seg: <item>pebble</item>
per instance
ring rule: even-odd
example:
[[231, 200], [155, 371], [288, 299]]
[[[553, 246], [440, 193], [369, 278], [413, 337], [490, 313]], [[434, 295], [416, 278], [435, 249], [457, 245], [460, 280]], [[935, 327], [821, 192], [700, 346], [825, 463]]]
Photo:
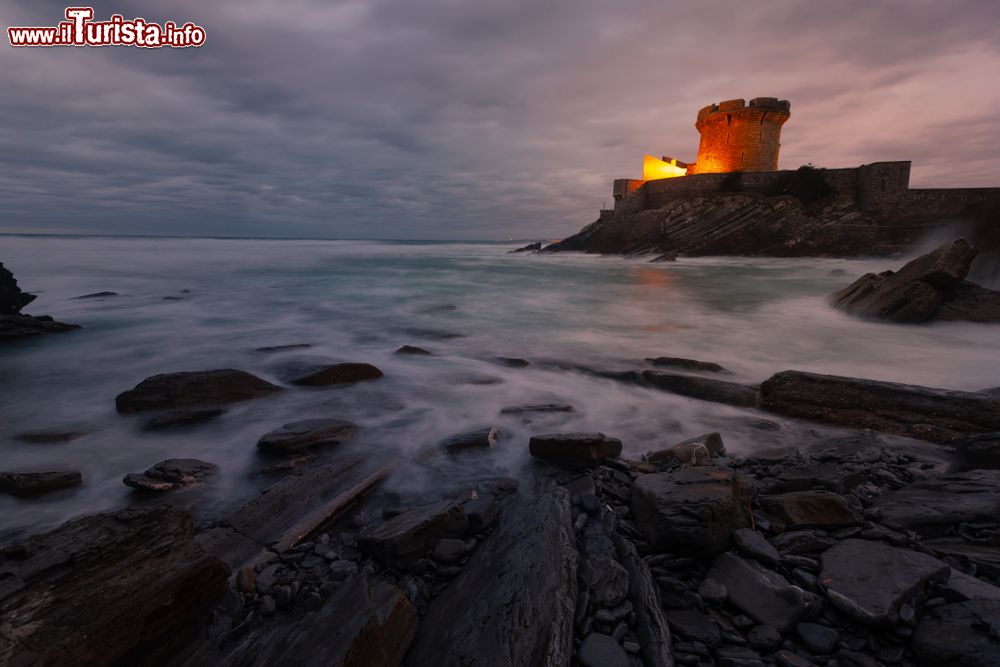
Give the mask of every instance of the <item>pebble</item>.
[[747, 636], [747, 642], [750, 647], [760, 651], [769, 652], [775, 649], [781, 644], [782, 640], [781, 634], [775, 627], [768, 625], [758, 625], [751, 630]]
[[636, 642], [632, 641], [625, 641], [623, 644], [623, 648], [629, 653], [636, 654], [640, 652], [641, 648], [640, 644]]
[[269, 595], [264, 595], [259, 601], [260, 612], [265, 616], [270, 616], [274, 614], [276, 610], [276, 601]]
[[799, 623], [795, 629], [804, 646], [812, 652], [825, 655], [833, 653], [840, 639], [840, 634], [835, 630], [819, 624], [811, 623]]
[[706, 578], [701, 584], [698, 589], [698, 593], [704, 601], [713, 604], [722, 604], [728, 596], [728, 592], [724, 584], [712, 578]]

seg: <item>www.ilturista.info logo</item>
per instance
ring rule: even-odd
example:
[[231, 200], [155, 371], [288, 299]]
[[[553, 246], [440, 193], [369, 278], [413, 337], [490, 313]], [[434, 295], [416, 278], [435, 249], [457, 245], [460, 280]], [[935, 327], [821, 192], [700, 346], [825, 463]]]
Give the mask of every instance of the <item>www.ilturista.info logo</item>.
[[164, 47], [179, 48], [203, 46], [207, 33], [203, 27], [187, 22], [180, 26], [170, 20], [162, 25], [148, 22], [142, 18], [126, 20], [122, 15], [114, 14], [106, 21], [92, 21], [95, 11], [90, 7], [68, 7], [65, 11], [66, 21], [61, 21], [56, 27], [8, 27], [7, 32], [12, 47], [92, 46], [134, 46], [142, 48], [160, 48]]

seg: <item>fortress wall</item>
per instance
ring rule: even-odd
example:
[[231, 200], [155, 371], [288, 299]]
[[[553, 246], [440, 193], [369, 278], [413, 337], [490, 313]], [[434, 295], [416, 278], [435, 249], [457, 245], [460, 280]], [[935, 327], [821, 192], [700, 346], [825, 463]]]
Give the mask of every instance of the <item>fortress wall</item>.
[[911, 215], [928, 215], [951, 216], [959, 215], [971, 205], [983, 202], [1000, 200], [1000, 187], [993, 188], [958, 188], [936, 189], [918, 189], [908, 190], [905, 195], [895, 202], [890, 202], [888, 212], [895, 212]]

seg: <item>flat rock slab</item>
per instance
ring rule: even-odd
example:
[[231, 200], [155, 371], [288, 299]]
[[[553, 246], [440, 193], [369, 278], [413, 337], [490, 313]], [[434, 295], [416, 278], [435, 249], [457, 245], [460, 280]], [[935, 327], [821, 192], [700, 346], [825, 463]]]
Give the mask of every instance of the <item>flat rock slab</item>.
[[196, 459], [170, 459], [159, 462], [141, 474], [128, 474], [123, 480], [124, 484], [137, 489], [151, 491], [166, 491], [198, 483], [218, 470], [216, 465]]
[[136, 387], [117, 396], [116, 405], [118, 413], [129, 413], [152, 410], [173, 409], [230, 403], [258, 398], [281, 390], [281, 388], [247, 372], [233, 369], [171, 373], [152, 376], [142, 381]]
[[257, 446], [261, 452], [284, 454], [297, 454], [315, 447], [337, 445], [350, 439], [361, 429], [355, 423], [337, 419], [312, 419], [290, 423], [269, 432], [259, 439]]
[[865, 475], [861, 467], [854, 467], [840, 463], [815, 463], [782, 470], [773, 480], [768, 487], [769, 493], [778, 493], [808, 491], [821, 487], [839, 493], [847, 492], [866, 481]]
[[524, 491], [510, 498], [502, 508], [498, 525], [467, 561], [462, 571], [432, 603], [424, 617], [415, 644], [405, 660], [410, 667], [456, 667], [474, 664], [478, 667], [562, 667], [571, 663], [573, 618], [575, 613], [577, 557], [569, 498], [565, 489]]
[[751, 481], [745, 475], [726, 468], [711, 467], [682, 469], [678, 471], [644, 475], [637, 479], [632, 490], [631, 507], [636, 524], [650, 544], [657, 550], [700, 555], [715, 555], [731, 547], [733, 531], [751, 526], [750, 504], [753, 496]]
[[945, 563], [925, 554], [869, 540], [848, 539], [823, 553], [820, 580], [833, 604], [857, 620], [868, 625], [889, 626], [898, 622], [898, 609], [931, 581], [942, 581], [948, 578], [951, 568]]
[[6, 549], [0, 561], [0, 606], [4, 611], [6, 628], [0, 646], [0, 664], [24, 664], [77, 665], [160, 663], [175, 650], [197, 639], [201, 622], [225, 587], [230, 568], [204, 552], [193, 539], [191, 516], [170, 506], [134, 508], [80, 518]]
[[439, 539], [462, 537], [470, 528], [462, 502], [445, 500], [409, 510], [381, 524], [365, 530], [359, 537], [358, 543], [361, 550], [387, 566], [396, 567], [404, 566], [430, 553]]
[[78, 486], [82, 483], [82, 474], [77, 471], [54, 471], [52, 472], [9, 473], [0, 473], [0, 491], [23, 497], [39, 495], [67, 488]]
[[862, 515], [848, 504], [843, 496], [829, 491], [801, 491], [774, 495], [760, 496], [758, 501], [762, 509], [772, 517], [781, 520], [788, 528], [823, 527], [840, 527], [858, 525], [864, 521]]
[[745, 385], [697, 376], [661, 371], [642, 371], [641, 376], [643, 382], [656, 388], [689, 397], [741, 407], [754, 407], [757, 403], [757, 388]]
[[483, 449], [488, 449], [494, 446], [501, 436], [500, 430], [495, 426], [491, 426], [485, 428], [470, 432], [455, 435], [448, 438], [443, 441], [441, 446], [447, 451], [451, 453], [455, 453], [468, 450]]
[[9, 315], [0, 315], [0, 342], [10, 341], [18, 339], [43, 335], [66, 332], [82, 328], [78, 325], [64, 323], [53, 320], [50, 316], [33, 316], [21, 314]]
[[885, 520], [891, 521], [926, 534], [932, 534], [944, 532], [961, 522], [995, 522], [1000, 513], [1000, 470], [975, 470], [947, 475], [930, 480], [913, 484], [875, 499], [872, 504], [881, 510]]
[[670, 367], [688, 370], [730, 374], [728, 370], [716, 363], [676, 357], [660, 356], [661, 357], [645, 358], [646, 362], [658, 367]]
[[729, 552], [717, 557], [712, 563], [708, 576], [723, 584], [728, 591], [728, 601], [761, 624], [773, 626], [783, 633], [788, 632], [805, 614], [810, 607], [811, 595], [796, 586], [791, 585], [782, 575], [767, 569], [753, 561]]
[[592, 464], [605, 459], [619, 456], [623, 446], [620, 440], [608, 437], [601, 433], [566, 433], [564, 434], [549, 434], [532, 436], [529, 441], [529, 451], [532, 456], [549, 462], [571, 464]]
[[371, 364], [347, 362], [325, 366], [308, 374], [290, 380], [292, 384], [303, 386], [327, 386], [340, 384], [355, 383], [360, 381], [377, 379], [383, 377], [383, 372]]
[[260, 665], [323, 665], [329, 667], [361, 667], [365, 666], [394, 667], [400, 665], [416, 633], [418, 621], [417, 611], [398, 588], [384, 581], [369, 578], [364, 572], [358, 572], [343, 582], [318, 610], [300, 619], [294, 617], [266, 626], [232, 649], [221, 663], [229, 667], [256, 667]]
[[156, 415], [146, 422], [143, 428], [150, 431], [173, 429], [204, 423], [224, 414], [225, 410], [221, 408], [207, 408], [203, 409], [191, 409], [175, 410]]
[[990, 600], [972, 600], [965, 602], [936, 607], [922, 616], [913, 636], [913, 651], [920, 665], [930, 667], [997, 667], [1000, 663], [1000, 601]]
[[895, 383], [792, 371], [785, 371], [774, 375], [760, 386], [760, 407], [777, 414], [857, 428], [866, 428], [944, 444], [964, 434], [1000, 431], [1000, 398], [976, 392], [964, 392]]

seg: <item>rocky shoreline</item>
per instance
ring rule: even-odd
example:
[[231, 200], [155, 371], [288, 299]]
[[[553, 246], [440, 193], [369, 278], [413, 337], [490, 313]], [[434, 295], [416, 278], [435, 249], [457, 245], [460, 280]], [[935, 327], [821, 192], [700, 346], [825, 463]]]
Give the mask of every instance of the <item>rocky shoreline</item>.
[[[507, 441], [497, 427], [446, 437], [413, 460], [381, 461], [348, 449], [358, 426], [340, 418], [291, 422], [261, 436], [258, 449], [267, 473], [278, 478], [263, 492], [225, 515], [195, 526], [179, 489], [211, 483], [217, 462], [169, 459], [124, 479], [144, 500], [127, 509], [75, 519], [56, 529], [7, 545], [0, 552], [1, 664], [152, 664], [511, 665], [788, 667], [997, 666], [1000, 656], [1000, 400], [995, 391], [963, 392], [785, 371], [755, 387], [725, 380], [725, 368], [705, 361], [655, 356], [646, 368], [602, 368], [524, 359], [496, 361], [515, 368], [539, 366], [602, 377], [740, 407], [775, 444], [738, 457], [727, 452], [724, 430], [649, 451], [640, 459], [627, 459], [610, 423], [607, 433], [535, 433], [528, 442]], [[146, 412], [163, 428], [176, 423], [195, 429], [236, 401], [261, 401], [281, 391], [318, 391], [316, 384], [378, 381], [382, 371], [367, 364], [336, 364], [290, 379], [286, 388], [233, 369], [166, 374], [149, 378], [116, 398], [119, 413]], [[514, 480], [477, 466], [501, 448], [525, 447], [533, 462]], [[418, 469], [443, 471], [436, 488], [406, 495], [384, 490], [386, 480]], [[574, 409], [567, 404], [505, 407], [507, 417]]]

